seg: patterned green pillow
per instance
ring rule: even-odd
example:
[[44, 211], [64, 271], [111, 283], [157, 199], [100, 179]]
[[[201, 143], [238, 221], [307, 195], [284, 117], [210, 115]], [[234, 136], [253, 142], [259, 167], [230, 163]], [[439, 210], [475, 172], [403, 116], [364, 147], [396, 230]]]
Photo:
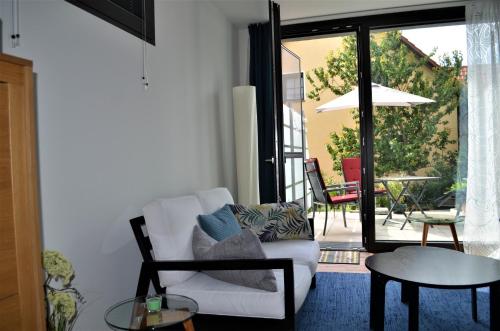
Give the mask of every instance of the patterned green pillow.
[[263, 204], [260, 205], [246, 206], [238, 204], [233, 205], [229, 205], [232, 211], [236, 217], [241, 227], [249, 229], [257, 235], [261, 242], [269, 242], [281, 240], [287, 240], [302, 239], [311, 240], [313, 237], [310, 225], [307, 219], [305, 210], [301, 205], [295, 202], [287, 202], [283, 203]]

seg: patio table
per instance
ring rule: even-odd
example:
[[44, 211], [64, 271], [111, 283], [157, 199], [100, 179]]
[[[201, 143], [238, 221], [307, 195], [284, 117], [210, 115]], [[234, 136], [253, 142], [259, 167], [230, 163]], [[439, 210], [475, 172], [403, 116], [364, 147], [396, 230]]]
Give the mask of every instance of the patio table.
[[[403, 196], [407, 197], [414, 204], [408, 212], [404, 211], [405, 220], [401, 228], [402, 231], [407, 222], [409, 222], [409, 218], [415, 210], [416, 207], [426, 218], [427, 216], [420, 205], [420, 203], [426, 186], [429, 181], [441, 179], [440, 177], [426, 176], [403, 176], [399, 177], [383, 177], [375, 179], [375, 183], [382, 183], [388, 194], [391, 200], [391, 205], [388, 214], [383, 223], [384, 226], [389, 219], [392, 219], [392, 212]], [[389, 182], [400, 182], [403, 187], [402, 191], [396, 196], [391, 191], [389, 187]], [[412, 193], [409, 189], [410, 183], [422, 182], [422, 186], [419, 192]]]

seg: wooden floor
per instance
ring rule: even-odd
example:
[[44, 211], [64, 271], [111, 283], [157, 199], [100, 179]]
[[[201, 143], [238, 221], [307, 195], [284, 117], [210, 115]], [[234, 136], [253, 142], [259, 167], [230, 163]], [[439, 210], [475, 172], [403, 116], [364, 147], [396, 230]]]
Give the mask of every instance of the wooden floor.
[[365, 259], [373, 253], [364, 252], [360, 252], [360, 265], [350, 264], [325, 264], [319, 263], [317, 271], [320, 272], [334, 272], [355, 273], [368, 273], [369, 271], [365, 266]]

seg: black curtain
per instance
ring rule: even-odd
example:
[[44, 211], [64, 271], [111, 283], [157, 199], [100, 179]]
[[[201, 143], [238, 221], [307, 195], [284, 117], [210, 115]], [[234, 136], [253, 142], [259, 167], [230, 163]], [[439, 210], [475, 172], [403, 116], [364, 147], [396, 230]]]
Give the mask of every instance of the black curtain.
[[249, 26], [250, 42], [250, 68], [249, 72], [250, 80], [250, 84], [256, 87], [257, 118], [258, 124], [259, 166], [259, 183], [260, 199], [261, 203], [276, 202], [277, 198], [276, 186], [275, 165], [264, 160], [275, 157], [274, 146], [275, 137], [274, 132], [273, 95], [272, 75], [271, 28], [269, 23], [258, 23]]

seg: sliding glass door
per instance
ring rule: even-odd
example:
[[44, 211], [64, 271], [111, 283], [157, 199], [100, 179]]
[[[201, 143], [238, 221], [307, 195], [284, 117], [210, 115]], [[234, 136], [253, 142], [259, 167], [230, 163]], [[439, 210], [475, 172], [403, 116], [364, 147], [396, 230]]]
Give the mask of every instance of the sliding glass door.
[[[357, 82], [359, 102], [357, 114], [359, 123], [359, 146], [348, 146], [344, 143], [347, 137], [341, 136], [334, 143], [333, 149], [347, 153], [346, 148], [356, 148], [360, 155], [361, 197], [361, 215], [363, 230], [363, 244], [369, 251], [390, 250], [402, 245], [419, 243], [423, 239], [438, 245], [450, 246], [455, 233], [448, 228], [424, 226], [429, 218], [457, 220], [455, 227], [459, 240], [461, 235], [460, 219], [464, 208], [458, 204], [464, 181], [457, 171], [460, 129], [464, 126], [461, 116], [464, 100], [462, 92], [466, 83], [466, 67], [463, 62], [465, 33], [460, 32], [465, 16], [465, 7], [455, 7], [369, 16], [287, 25], [282, 27], [282, 38], [289, 40], [319, 37], [339, 33], [355, 32], [357, 37], [356, 60], [358, 64]], [[342, 82], [346, 80], [343, 68], [337, 68], [340, 75], [335, 78]], [[332, 61], [332, 67], [341, 66], [342, 61]], [[344, 55], [332, 52], [330, 59]], [[321, 76], [333, 72], [317, 72]]]
[[[371, 65], [373, 112], [374, 179], [376, 184], [375, 225], [375, 240], [382, 242], [415, 242], [425, 238], [429, 242], [450, 242], [454, 239], [451, 227], [455, 228], [461, 240], [463, 229], [460, 206], [456, 206], [458, 185], [457, 172], [459, 129], [462, 123], [459, 114], [464, 112], [461, 102], [461, 93], [466, 86], [466, 33], [464, 24], [448, 24], [439, 26], [415, 26], [386, 30], [374, 30], [370, 32], [371, 48]], [[426, 224], [434, 225], [439, 222], [451, 224], [447, 226], [436, 226], [429, 228]]]

